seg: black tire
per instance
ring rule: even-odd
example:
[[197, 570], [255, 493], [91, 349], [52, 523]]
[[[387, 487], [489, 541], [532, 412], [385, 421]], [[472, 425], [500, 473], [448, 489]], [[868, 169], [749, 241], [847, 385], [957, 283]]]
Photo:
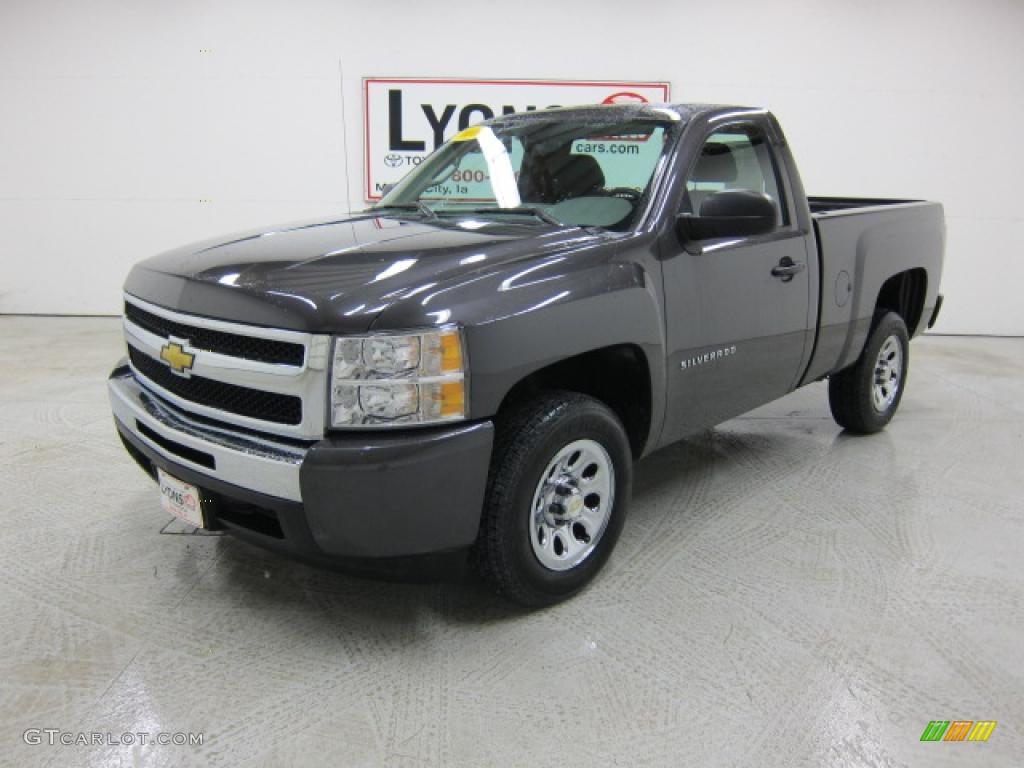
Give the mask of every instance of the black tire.
[[[882, 430], [892, 419], [899, 406], [905, 389], [909, 367], [909, 335], [903, 319], [893, 311], [878, 316], [861, 356], [854, 365], [829, 377], [829, 403], [834, 420], [845, 429], [856, 434], [870, 434]], [[876, 404], [875, 390], [876, 376], [881, 366], [880, 352], [891, 338], [899, 347], [899, 373], [890, 383], [891, 394], [882, 401], [886, 404], [881, 407]]]
[[[552, 392], [540, 395], [498, 418], [481, 526], [475, 549], [475, 560], [480, 574], [506, 596], [524, 606], [539, 607], [556, 603], [574, 595], [590, 582], [605, 563], [617, 540], [626, 516], [632, 485], [632, 459], [627, 435], [617, 416], [601, 402], [578, 393]], [[551, 570], [540, 562], [530, 538], [534, 531], [533, 502], [542, 476], [559, 452], [576, 440], [593, 440], [605, 450], [613, 468], [613, 500], [602, 531], [584, 560], [566, 570]]]

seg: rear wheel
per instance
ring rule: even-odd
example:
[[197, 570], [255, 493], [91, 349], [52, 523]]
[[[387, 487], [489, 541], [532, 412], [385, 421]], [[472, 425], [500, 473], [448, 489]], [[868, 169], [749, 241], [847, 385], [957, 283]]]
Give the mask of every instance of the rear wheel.
[[508, 597], [528, 606], [544, 606], [568, 598], [584, 587], [604, 565], [621, 531], [631, 488], [632, 465], [628, 438], [616, 415], [602, 402], [573, 392], [548, 393], [499, 419], [481, 528], [476, 547], [476, 560], [482, 575]]
[[909, 335], [903, 319], [897, 313], [889, 312], [879, 317], [856, 364], [829, 378], [829, 402], [833, 417], [839, 425], [854, 433], [869, 434], [882, 430], [891, 420], [899, 406], [905, 387], [908, 372], [909, 354]]

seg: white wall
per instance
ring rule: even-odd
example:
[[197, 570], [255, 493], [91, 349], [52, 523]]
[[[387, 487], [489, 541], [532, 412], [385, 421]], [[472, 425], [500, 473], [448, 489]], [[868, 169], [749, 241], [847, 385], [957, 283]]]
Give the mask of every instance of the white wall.
[[[925, 197], [946, 203], [949, 239], [944, 290], [948, 301], [937, 331], [1024, 334], [1024, 228], [1019, 197], [1023, 176], [1024, 3], [1017, 0], [840, 0], [620, 2], [447, 3], [233, 0], [0, 1], [0, 312], [117, 313], [121, 280], [133, 261], [183, 242], [247, 226], [321, 215], [361, 205], [361, 108], [359, 80], [363, 75], [407, 75], [671, 80], [674, 99], [769, 105], [783, 121], [811, 193]], [[344, 64], [349, 147], [344, 149], [339, 58]]]

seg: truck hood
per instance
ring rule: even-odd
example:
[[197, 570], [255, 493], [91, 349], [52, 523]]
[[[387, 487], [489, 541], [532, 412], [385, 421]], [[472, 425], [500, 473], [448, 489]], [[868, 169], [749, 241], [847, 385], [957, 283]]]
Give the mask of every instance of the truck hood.
[[506, 264], [543, 256], [602, 236], [576, 228], [553, 228], [546, 225], [514, 225], [452, 218], [435, 221], [356, 215], [348, 218], [261, 229], [178, 248], [138, 264], [129, 274], [124, 291], [143, 300], [182, 312], [231, 321], [312, 332], [357, 333], [368, 329], [376, 317], [394, 302], [430, 292]]

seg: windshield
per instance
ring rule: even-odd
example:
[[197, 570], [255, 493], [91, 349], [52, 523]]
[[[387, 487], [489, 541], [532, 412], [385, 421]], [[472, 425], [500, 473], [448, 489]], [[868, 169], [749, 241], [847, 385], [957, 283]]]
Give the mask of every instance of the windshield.
[[645, 121], [554, 120], [549, 117], [541, 119], [520, 119], [466, 128], [438, 149], [385, 195], [375, 208], [398, 207], [432, 216], [519, 217], [542, 222], [623, 230], [631, 227], [649, 190], [656, 166], [664, 151], [670, 126], [666, 123]]

